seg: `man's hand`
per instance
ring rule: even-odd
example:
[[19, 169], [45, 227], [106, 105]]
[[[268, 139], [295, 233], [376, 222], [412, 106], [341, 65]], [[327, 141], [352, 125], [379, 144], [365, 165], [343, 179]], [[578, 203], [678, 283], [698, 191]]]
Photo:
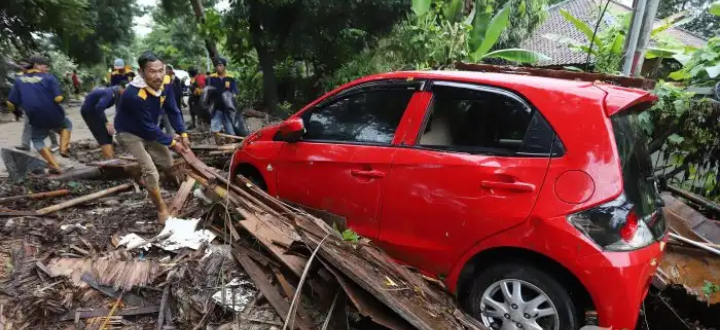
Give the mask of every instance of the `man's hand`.
[[183, 145], [187, 148], [191, 148], [191, 143], [188, 137], [186, 135], [184, 138], [183, 136], [181, 141]]
[[175, 144], [171, 147], [176, 153], [180, 154], [184, 154], [188, 149], [182, 144], [184, 143], [173, 143]]
[[108, 134], [112, 136], [115, 135], [115, 131], [113, 123], [109, 122], [108, 122], [105, 124]]

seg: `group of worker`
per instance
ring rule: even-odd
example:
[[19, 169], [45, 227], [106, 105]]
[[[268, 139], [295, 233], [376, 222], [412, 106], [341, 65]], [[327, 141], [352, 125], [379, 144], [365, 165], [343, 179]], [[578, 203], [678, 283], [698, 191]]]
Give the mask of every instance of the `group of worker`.
[[[170, 214], [160, 192], [160, 171], [169, 171], [173, 163], [171, 149], [179, 154], [190, 153], [190, 143], [180, 107], [182, 100], [182, 90], [178, 89], [172, 68], [151, 52], [145, 52], [138, 59], [139, 68], [136, 76], [120, 59], [114, 62], [114, 71], [109, 74], [107, 88], [98, 88], [86, 95], [80, 111], [83, 118], [107, 159], [114, 158], [113, 137], [132, 154], [139, 164], [141, 171], [141, 180], [157, 210], [158, 220], [163, 224]], [[17, 76], [10, 94], [8, 105], [12, 111], [24, 111], [31, 142], [55, 173], [62, 169], [53, 156], [52, 149], [45, 146], [44, 140], [56, 132], [60, 135], [59, 152], [64, 157], [69, 157], [69, 144], [72, 125], [61, 105], [63, 98], [59, 82], [48, 70], [49, 66], [47, 59], [35, 55], [28, 62], [22, 73]], [[193, 127], [195, 127], [201, 96], [206, 88], [214, 89], [218, 96], [236, 95], [237, 89], [236, 80], [225, 72], [226, 59], [218, 58], [215, 62], [216, 72], [208, 77], [190, 69], [191, 82], [190, 109]], [[235, 111], [234, 104], [229, 104], [221, 98], [212, 100], [210, 122], [212, 132], [234, 134], [233, 125], [225, 111]], [[108, 121], [104, 111], [115, 105], [115, 122]]]

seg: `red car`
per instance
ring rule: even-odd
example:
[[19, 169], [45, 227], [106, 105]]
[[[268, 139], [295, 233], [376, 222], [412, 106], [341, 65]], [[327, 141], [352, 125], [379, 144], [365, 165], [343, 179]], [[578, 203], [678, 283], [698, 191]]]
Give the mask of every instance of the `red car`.
[[351, 229], [375, 242], [400, 262], [414, 266], [425, 274], [443, 280], [468, 312], [487, 326], [496, 329], [577, 329], [586, 323], [586, 312], [597, 311], [598, 326], [633, 329], [665, 245], [666, 228], [658, 192], [637, 114], [650, 107], [657, 97], [644, 91], [596, 83], [504, 74], [443, 71], [439, 72], [397, 72], [366, 77], [343, 86], [318, 99], [279, 125], [265, 128], [249, 136], [233, 159], [233, 174], [242, 174], [279, 198], [343, 216]]

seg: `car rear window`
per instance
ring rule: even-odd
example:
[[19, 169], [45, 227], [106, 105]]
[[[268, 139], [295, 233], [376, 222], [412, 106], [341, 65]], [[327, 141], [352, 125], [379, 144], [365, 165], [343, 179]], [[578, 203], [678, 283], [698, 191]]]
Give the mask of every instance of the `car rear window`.
[[639, 122], [638, 115], [641, 111], [650, 106], [649, 104], [642, 104], [630, 109], [619, 113], [611, 117], [614, 133], [622, 168], [624, 192], [628, 201], [634, 204], [637, 216], [648, 224], [655, 237], [661, 237], [665, 231], [665, 222], [659, 209], [658, 200], [660, 199], [656, 179], [653, 175], [653, 169], [650, 155], [647, 148], [648, 138], [641, 129]]

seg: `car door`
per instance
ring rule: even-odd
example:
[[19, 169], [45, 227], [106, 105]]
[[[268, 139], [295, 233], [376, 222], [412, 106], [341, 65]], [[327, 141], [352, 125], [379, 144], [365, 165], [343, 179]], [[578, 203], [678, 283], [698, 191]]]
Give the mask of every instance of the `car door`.
[[432, 83], [432, 100], [417, 118], [423, 118], [415, 134], [411, 132], [403, 142], [407, 147], [399, 150], [395, 157], [387, 184], [379, 242], [392, 255], [433, 275], [444, 276], [465, 250], [484, 238], [526, 221], [533, 207], [547, 170], [552, 152], [554, 133], [542, 116], [517, 94], [501, 89], [470, 84], [438, 81]]
[[373, 239], [377, 237], [383, 190], [397, 149], [393, 145], [396, 136], [401, 136], [402, 127], [401, 122], [416, 89], [421, 85], [417, 82], [397, 81], [393, 80], [369, 83], [340, 93], [301, 114], [307, 132], [299, 142], [289, 143], [283, 147], [277, 160], [277, 180], [279, 197], [290, 201], [345, 217], [348, 225], [361, 235]]

